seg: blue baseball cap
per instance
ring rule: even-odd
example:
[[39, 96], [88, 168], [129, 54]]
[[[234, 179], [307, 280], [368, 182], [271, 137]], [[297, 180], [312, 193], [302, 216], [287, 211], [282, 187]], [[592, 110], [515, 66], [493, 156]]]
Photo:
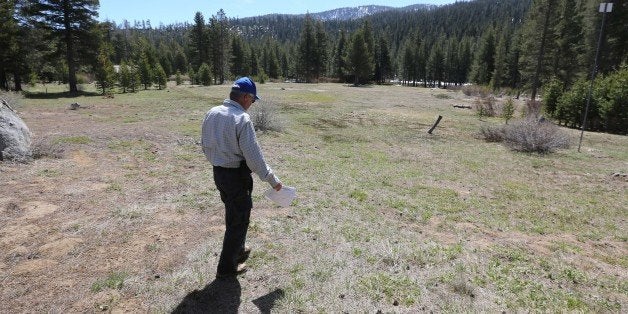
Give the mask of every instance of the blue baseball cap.
[[245, 93], [253, 94], [254, 95], [256, 100], [257, 100], [261, 99], [257, 96], [256, 91], [256, 86], [254, 82], [248, 77], [244, 77], [237, 79], [232, 86], [232, 91], [237, 91]]

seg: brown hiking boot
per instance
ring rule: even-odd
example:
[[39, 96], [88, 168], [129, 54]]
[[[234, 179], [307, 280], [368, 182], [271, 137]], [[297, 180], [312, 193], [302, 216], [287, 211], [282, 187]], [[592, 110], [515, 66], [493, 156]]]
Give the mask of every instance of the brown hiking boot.
[[251, 250], [251, 248], [247, 246], [245, 246], [245, 248], [240, 253], [236, 261], [237, 261], [238, 264], [244, 263], [248, 258], [250, 254]]
[[235, 277], [238, 275], [245, 273], [248, 269], [246, 265], [247, 264], [241, 263], [239, 264], [238, 264], [237, 268], [234, 272], [224, 273], [217, 273], [216, 276], [217, 279], [224, 279], [228, 278]]

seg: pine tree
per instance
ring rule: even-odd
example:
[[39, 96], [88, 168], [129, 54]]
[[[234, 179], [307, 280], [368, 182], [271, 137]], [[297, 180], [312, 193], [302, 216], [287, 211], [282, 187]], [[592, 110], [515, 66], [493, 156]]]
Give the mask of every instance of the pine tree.
[[447, 40], [444, 58], [444, 79], [447, 85], [456, 83], [456, 73], [459, 67], [458, 50], [458, 40], [453, 37]]
[[319, 77], [326, 75], [326, 67], [328, 60], [328, 42], [327, 35], [324, 30], [323, 24], [319, 21], [316, 25], [315, 35], [316, 45], [315, 52], [314, 73], [313, 73], [317, 81]]
[[373, 68], [371, 77], [366, 78], [370, 81], [373, 77], [374, 73], [375, 59], [375, 40], [373, 30], [370, 21], [367, 19], [365, 19], [362, 25], [361, 29], [363, 38], [366, 45], [366, 53], [370, 58], [373, 63]]
[[401, 60], [402, 66], [402, 81], [406, 84], [410, 85], [415, 86], [417, 79], [416, 68], [417, 68], [416, 64], [415, 51], [416, 49], [415, 44], [412, 40], [408, 40], [404, 46], [403, 51], [402, 62]]
[[113, 64], [109, 57], [110, 52], [112, 49], [106, 45], [102, 45], [99, 52], [96, 64], [94, 65], [96, 84], [99, 89], [101, 89], [103, 95], [107, 94], [111, 89], [114, 85], [115, 75]]
[[229, 61], [228, 57], [229, 53], [229, 48], [230, 39], [228, 29], [228, 23], [225, 12], [221, 9], [210, 19], [209, 32], [209, 39], [211, 44], [210, 48], [210, 52], [211, 64], [211, 68], [215, 83], [221, 84], [224, 83], [225, 79], [228, 74]]
[[375, 79], [377, 83], [381, 84], [385, 83], [386, 79], [389, 78], [392, 71], [392, 63], [389, 50], [387, 41], [382, 37], [380, 37], [376, 51], [375, 60]]
[[131, 91], [131, 92], [135, 93], [139, 88], [141, 84], [141, 77], [139, 69], [136, 65], [130, 62], [128, 65], [128, 69], [130, 70], [130, 76], [129, 87]]
[[538, 89], [541, 86], [543, 78], [549, 77], [549, 71], [551, 71], [551, 53], [545, 53], [553, 50], [552, 46], [556, 42], [555, 35], [552, 31], [557, 22], [556, 6], [557, 0], [534, 0], [523, 25], [523, 37], [521, 51], [521, 64], [522, 78], [526, 84], [531, 90], [531, 98], [533, 102], [536, 97]]
[[521, 84], [520, 63], [520, 52], [521, 48], [520, 41], [521, 37], [519, 33], [515, 32], [511, 37], [508, 53], [506, 57], [506, 68], [504, 76], [504, 85], [515, 89], [519, 90]]
[[493, 90], [497, 90], [501, 87], [505, 86], [507, 66], [508, 49], [508, 45], [510, 42], [510, 38], [512, 35], [508, 30], [508, 28], [502, 28], [502, 33], [500, 37], [495, 51], [494, 64], [494, 69], [491, 77], [490, 84], [489, 84]]
[[459, 63], [455, 75], [457, 83], [461, 84], [465, 83], [469, 81], [469, 74], [472, 62], [472, 58], [471, 45], [469, 37], [464, 37], [461, 42], [458, 49], [458, 54], [457, 58]]
[[495, 36], [493, 28], [489, 28], [484, 34], [480, 40], [479, 48], [474, 59], [472, 69], [472, 81], [478, 84], [487, 84], [490, 82], [495, 66]]
[[345, 67], [346, 69], [345, 60], [345, 56], [347, 47], [347, 43], [345, 35], [345, 31], [340, 31], [340, 36], [337, 42], [334, 54], [333, 75], [336, 79], [344, 80], [345, 76]]
[[442, 46], [442, 40], [438, 40], [432, 47], [430, 51], [429, 57], [427, 61], [426, 68], [428, 75], [428, 80], [431, 82], [432, 86], [436, 86], [440, 87], [444, 77], [444, 56]]
[[[614, 2], [613, 8], [611, 13], [607, 13], [604, 31], [604, 40], [599, 63], [600, 74], [604, 74], [619, 70], [623, 64], [628, 64], [628, 1], [622, 0], [615, 0], [613, 1], [603, 1], [595, 2], [595, 10], [591, 13], [595, 14], [595, 40], [597, 40], [597, 35], [599, 31], [599, 25], [601, 25], [602, 14], [597, 11], [599, 2]], [[593, 59], [592, 57], [589, 64], [593, 64]], [[596, 46], [592, 46], [593, 51]]]
[[205, 86], [207, 86], [211, 85], [212, 79], [211, 70], [208, 64], [204, 63], [200, 66], [200, 67], [197, 74], [199, 83]]
[[153, 81], [153, 70], [151, 67], [146, 53], [143, 53], [141, 59], [140, 58], [139, 69], [140, 81], [144, 86], [145, 90], [152, 85]]
[[161, 64], [157, 63], [154, 67], [154, 80], [157, 85], [159, 90], [166, 87], [168, 78]]
[[18, 57], [17, 51], [18, 49], [18, 38], [19, 32], [18, 25], [15, 18], [15, 10], [16, 10], [14, 1], [2, 1], [0, 4], [0, 41], [4, 47], [0, 51], [0, 89], [9, 90], [8, 79], [8, 74], [15, 72], [13, 65]]
[[182, 83], [182, 78], [181, 73], [178, 69], [175, 75], [175, 81], [177, 86], [181, 85]]
[[234, 36], [231, 41], [231, 50], [230, 71], [233, 75], [237, 77], [246, 76], [250, 72], [246, 70], [246, 51], [242, 39], [238, 36]]
[[558, 21], [554, 29], [555, 47], [554, 51], [548, 51], [552, 56], [552, 75], [563, 82], [563, 90], [572, 85], [581, 69], [587, 67], [578, 62], [581, 60], [580, 56], [584, 54], [584, 32], [582, 28], [582, 17], [578, 11], [578, 6], [569, 0], [561, 0], [558, 5], [559, 13]]
[[200, 67], [203, 62], [209, 62], [209, 53], [208, 49], [209, 41], [208, 34], [206, 28], [204, 16], [201, 12], [196, 12], [194, 19], [194, 23], [190, 31], [189, 38], [190, 36], [191, 59], [192, 65], [196, 68]]
[[27, 11], [37, 22], [39, 26], [44, 27], [49, 30], [54, 37], [64, 43], [61, 50], [65, 56], [65, 60], [67, 65], [69, 89], [73, 93], [78, 92], [76, 73], [81, 63], [87, 63], [92, 60], [79, 60], [90, 57], [81, 53], [84, 52], [88, 53], [95, 50], [93, 40], [94, 36], [90, 32], [96, 23], [95, 17], [99, 14], [97, 12], [99, 5], [99, 0], [30, 0]]
[[124, 61], [120, 64], [120, 70], [118, 74], [119, 78], [119, 83], [123, 93], [126, 93], [128, 88], [129, 90], [133, 88], [131, 88], [132, 76], [132, 71], [128, 64]]
[[317, 78], [318, 59], [317, 52], [318, 47], [312, 19], [310, 15], [306, 14], [304, 25], [301, 31], [301, 36], [298, 45], [298, 55], [296, 71], [298, 76], [302, 78], [307, 82], [311, 82]]
[[354, 78], [354, 85], [356, 86], [362, 83], [368, 82], [373, 72], [373, 63], [372, 56], [366, 53], [368, 50], [367, 45], [364, 39], [364, 34], [362, 30], [357, 30], [352, 36], [349, 48], [347, 52], [347, 61], [348, 71]]
[[192, 66], [190, 65], [188, 72], [188, 76], [190, 81], [190, 84], [195, 85], [193, 84], [197, 84], [196, 74]]

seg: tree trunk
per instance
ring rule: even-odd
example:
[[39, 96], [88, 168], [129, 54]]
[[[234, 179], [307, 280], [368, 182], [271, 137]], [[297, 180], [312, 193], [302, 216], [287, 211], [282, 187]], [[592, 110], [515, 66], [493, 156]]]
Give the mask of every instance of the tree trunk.
[[63, 3], [64, 16], [65, 38], [66, 50], [66, 55], [68, 66], [68, 79], [69, 83], [70, 93], [74, 93], [78, 92], [77, 86], [76, 69], [76, 63], [74, 53], [74, 47], [72, 35], [72, 28], [69, 14], [71, 10], [70, 5], [68, 0], [64, 0]]
[[5, 69], [0, 68], [0, 89], [7, 90], [8, 90], [8, 87], [6, 73], [4, 70]]
[[533, 81], [531, 96], [531, 100], [534, 101], [536, 97], [537, 91], [539, 84], [539, 78], [541, 74], [542, 63], [544, 56], [545, 51], [545, 46], [549, 25], [551, 11], [553, 6], [553, 0], [548, 0], [544, 24], [542, 34], [541, 45], [540, 45], [535, 74]]
[[17, 91], [22, 91], [22, 82], [21, 78], [19, 74], [15, 73], [14, 76], [14, 90]]

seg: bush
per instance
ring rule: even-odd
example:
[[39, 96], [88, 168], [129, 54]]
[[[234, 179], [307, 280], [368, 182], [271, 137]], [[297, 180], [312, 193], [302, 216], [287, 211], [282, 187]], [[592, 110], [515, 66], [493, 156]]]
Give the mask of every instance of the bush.
[[251, 107], [249, 114], [253, 123], [255, 130], [266, 132], [267, 131], [274, 131], [279, 132], [283, 130], [282, 124], [279, 120], [277, 112], [275, 106], [267, 101], [261, 101], [261, 100]]
[[485, 117], [493, 117], [496, 115], [495, 104], [495, 99], [492, 95], [488, 95], [486, 96], [478, 97], [475, 102], [475, 109], [477, 114], [480, 118]]
[[475, 96], [486, 97], [490, 94], [490, 90], [488, 87], [477, 85], [464, 85], [466, 86], [462, 87], [462, 92], [467, 96]]
[[624, 65], [620, 70], [598, 81], [594, 95], [599, 105], [599, 113], [603, 129], [606, 131], [619, 134], [628, 134], [628, 65]]
[[504, 136], [504, 144], [511, 149], [520, 152], [526, 152], [549, 153], [561, 148], [568, 148], [570, 144], [569, 138], [565, 133], [561, 131], [559, 127], [552, 123], [545, 120], [541, 121], [533, 119], [525, 119], [509, 125], [505, 127]]
[[523, 112], [523, 117], [528, 119], [537, 120], [540, 116], [542, 104], [540, 101], [536, 100], [527, 100], [525, 108]]
[[562, 84], [557, 78], [553, 78], [544, 86], [543, 95], [543, 101], [545, 110], [550, 116], [554, 116], [558, 103], [558, 101], [563, 92], [562, 89]]
[[505, 121], [506, 124], [508, 124], [508, 121], [512, 119], [514, 115], [515, 111], [515, 106], [514, 102], [512, 98], [510, 98], [503, 104], [501, 112], [501, 116]]
[[200, 67], [197, 74], [197, 81], [201, 84], [205, 86], [207, 86], [211, 85], [212, 78], [211, 73], [209, 66], [205, 63], [203, 63]]
[[502, 142], [504, 139], [505, 134], [505, 130], [504, 126], [482, 126], [480, 130], [480, 134], [483, 139], [488, 142]]
[[509, 125], [497, 126], [482, 126], [480, 130], [480, 137], [488, 142], [503, 142], [506, 146], [515, 151], [524, 152], [549, 153], [561, 148], [569, 148], [570, 141], [566, 133], [562, 132], [559, 127], [545, 120], [526, 119], [521, 120]]
[[59, 159], [63, 158], [64, 152], [64, 148], [61, 143], [62, 142], [56, 141], [51, 141], [48, 139], [35, 139], [32, 145], [32, 157], [35, 159], [50, 158]]
[[[568, 126], [573, 128], [580, 127], [582, 123], [583, 115], [586, 105], [589, 88], [590, 83], [585, 80], [587, 79], [579, 79], [572, 87], [571, 89], [560, 96], [558, 102], [554, 117], [559, 121], [559, 125], [563, 123]], [[592, 97], [590, 103], [588, 116], [588, 120], [591, 121], [599, 120], [596, 99]], [[588, 123], [589, 127], [593, 125]]]

